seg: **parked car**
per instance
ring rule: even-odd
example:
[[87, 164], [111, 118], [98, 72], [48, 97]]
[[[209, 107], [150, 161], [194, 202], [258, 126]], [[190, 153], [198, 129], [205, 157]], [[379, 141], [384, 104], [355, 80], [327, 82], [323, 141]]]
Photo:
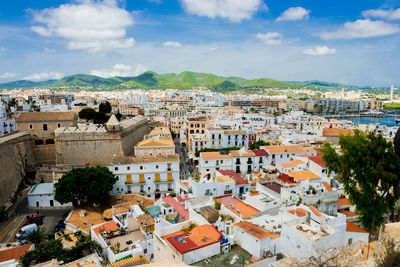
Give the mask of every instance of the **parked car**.
[[38, 230], [38, 226], [34, 223], [30, 224], [29, 224], [22, 227], [20, 231], [16, 234], [17, 239], [20, 240], [21, 240], [28, 236], [31, 232], [36, 231]]
[[46, 216], [38, 214], [36, 215], [31, 216], [33, 217], [27, 216], [26, 225], [29, 224], [35, 223], [38, 227], [39, 226], [43, 224], [43, 218]]

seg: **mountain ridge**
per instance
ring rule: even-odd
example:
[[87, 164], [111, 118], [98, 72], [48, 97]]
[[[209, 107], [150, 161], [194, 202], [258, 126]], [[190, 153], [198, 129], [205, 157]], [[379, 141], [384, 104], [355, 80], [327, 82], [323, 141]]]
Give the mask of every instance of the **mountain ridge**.
[[43, 87], [52, 87], [56, 88], [71, 87], [95, 87], [97, 90], [105, 87], [113, 87], [117, 89], [188, 89], [202, 87], [210, 89], [214, 91], [227, 91], [248, 90], [272, 88], [285, 89], [289, 88], [294, 89], [298, 89], [303, 87], [312, 88], [334, 88], [342, 85], [338, 83], [330, 83], [318, 81], [289, 82], [266, 78], [252, 79], [247, 79], [233, 76], [225, 77], [220, 76], [210, 73], [203, 73], [187, 71], [179, 73], [169, 73], [161, 74], [151, 71], [147, 71], [139, 75], [130, 77], [124, 77], [118, 76], [107, 78], [86, 74], [78, 74], [66, 76], [58, 80], [51, 80], [35, 82], [33, 81], [22, 80], [0, 84], [0, 89], [9, 89]]

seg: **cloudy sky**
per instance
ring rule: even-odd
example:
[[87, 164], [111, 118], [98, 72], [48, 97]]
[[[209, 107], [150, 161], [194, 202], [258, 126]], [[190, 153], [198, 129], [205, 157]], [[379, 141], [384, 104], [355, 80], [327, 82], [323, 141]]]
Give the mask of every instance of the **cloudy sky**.
[[69, 74], [84, 73], [105, 77], [137, 75], [148, 69], [161, 73], [189, 71], [207, 72], [225, 76], [240, 76], [246, 78], [266, 77], [282, 80], [319, 80], [340, 82], [360, 85], [387, 86], [393, 83], [400, 85], [400, 0], [235, 0], [69, 0], [18, 0], [14, 1], [0, 1], [0, 82], [22, 79], [36, 80], [57, 79]]

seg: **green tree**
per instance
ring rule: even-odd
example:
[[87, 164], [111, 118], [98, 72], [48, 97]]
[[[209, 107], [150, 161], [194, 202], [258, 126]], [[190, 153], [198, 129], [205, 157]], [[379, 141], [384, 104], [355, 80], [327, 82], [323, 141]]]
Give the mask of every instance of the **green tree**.
[[104, 104], [104, 102], [100, 103], [99, 108], [99, 112], [102, 113], [111, 113], [112, 109], [111, 105], [107, 100]]
[[107, 122], [109, 118], [105, 113], [101, 112], [97, 112], [95, 115], [93, 123], [98, 124], [103, 124]]
[[44, 231], [39, 228], [40, 229], [34, 230], [31, 232], [26, 236], [26, 240], [30, 243], [35, 244], [35, 246], [39, 245], [41, 243], [46, 240], [47, 237]]
[[88, 120], [86, 121], [93, 120], [95, 117], [97, 112], [94, 109], [90, 108], [83, 108], [78, 114], [79, 118], [84, 119]]
[[120, 120], [121, 122], [121, 120], [123, 116], [120, 112], [119, 109], [118, 111], [115, 115], [119, 122]]
[[254, 143], [250, 145], [250, 149], [259, 149], [261, 145], [262, 146], [269, 146], [270, 144], [270, 143], [263, 140], [259, 140]]
[[381, 135], [376, 135], [375, 132], [365, 133], [356, 130], [354, 136], [339, 136], [339, 142], [341, 149], [341, 154], [338, 154], [334, 148], [326, 142], [322, 150], [324, 160], [329, 170], [338, 175], [340, 181], [344, 187], [344, 191], [352, 204], [356, 206], [356, 211], [360, 216], [360, 220], [365, 228], [374, 234], [376, 230], [384, 221], [385, 215], [394, 207], [400, 196], [400, 158], [395, 154], [393, 143], [387, 140]]
[[222, 203], [220, 201], [216, 200], [214, 200], [214, 206], [216, 210], [220, 210], [221, 209], [221, 205]]
[[107, 200], [108, 194], [112, 189], [114, 184], [117, 180], [116, 176], [106, 167], [96, 166], [98, 167], [93, 167], [77, 168], [70, 171], [66, 172], [55, 186], [55, 200], [63, 204], [77, 200], [90, 203], [103, 203]]
[[52, 259], [56, 259], [62, 261], [68, 262], [67, 260], [68, 258], [66, 254], [62, 244], [60, 240], [53, 240], [46, 242], [42, 243], [33, 250], [26, 253], [20, 260], [21, 266], [29, 266], [48, 261]]

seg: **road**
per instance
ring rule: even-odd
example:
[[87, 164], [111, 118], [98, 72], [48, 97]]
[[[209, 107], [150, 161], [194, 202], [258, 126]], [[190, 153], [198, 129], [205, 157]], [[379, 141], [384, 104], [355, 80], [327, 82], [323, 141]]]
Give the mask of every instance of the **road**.
[[70, 211], [72, 209], [40, 209], [30, 208], [28, 205], [28, 201], [26, 197], [25, 197], [23, 201], [18, 205], [13, 213], [10, 217], [18, 216], [31, 215], [29, 216], [36, 215], [37, 213], [45, 215], [45, 217], [43, 221], [43, 225], [39, 227], [44, 230], [46, 233], [50, 233], [54, 231], [55, 226], [57, 225], [59, 220], [64, 220]]
[[180, 157], [180, 179], [187, 179], [193, 171], [192, 166], [189, 159], [187, 155], [187, 150], [186, 146], [182, 146], [179, 141], [179, 139], [175, 139], [174, 142], [175, 142], [176, 150]]

